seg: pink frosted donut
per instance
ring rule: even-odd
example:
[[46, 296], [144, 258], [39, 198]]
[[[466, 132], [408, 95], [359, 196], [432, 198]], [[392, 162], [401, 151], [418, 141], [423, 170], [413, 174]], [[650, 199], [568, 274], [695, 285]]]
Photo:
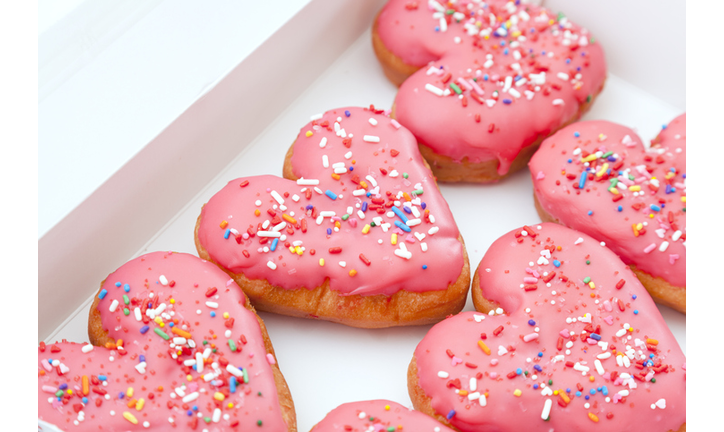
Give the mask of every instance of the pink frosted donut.
[[53, 425], [63, 430], [134, 430], [165, 431], [173, 428], [222, 431], [255, 430], [263, 424], [264, 430], [296, 431], [296, 417], [290, 392], [280, 371], [264, 325], [236, 284], [214, 265], [189, 254], [154, 252], [127, 262], [104, 281], [90, 311], [89, 336], [93, 345], [63, 342], [48, 345], [41, 343], [38, 352], [38, 422]]
[[361, 432], [372, 431], [379, 432], [392, 430], [397, 431], [430, 432], [452, 432], [454, 431], [430, 417], [421, 413], [407, 408], [397, 403], [385, 400], [371, 400], [343, 404], [333, 410], [311, 429], [311, 432]]
[[240, 285], [256, 308], [282, 314], [337, 322], [352, 326], [369, 328], [432, 323], [461, 310], [465, 303], [470, 279], [468, 260], [460, 233], [448, 207], [410, 132], [380, 110], [348, 107], [317, 115], [301, 129], [285, 158], [284, 179], [273, 176], [250, 177], [233, 180], [213, 196], [203, 208], [197, 222], [196, 245], [200, 256], [217, 264]]
[[629, 265], [655, 300], [682, 312], [686, 311], [686, 114], [676, 118], [664, 128], [648, 149], [634, 131], [627, 127], [604, 121], [581, 122], [568, 126], [546, 140], [529, 164], [533, 180], [536, 205], [542, 220], [557, 222], [588, 234], [604, 243]]
[[416, 409], [443, 419], [451, 426], [463, 432], [484, 430], [507, 431], [593, 430], [632, 431], [686, 431], [686, 358], [652, 300], [636, 277], [614, 253], [589, 236], [557, 224], [543, 223], [511, 231], [494, 242], [483, 258], [474, 277], [472, 290], [477, 312], [465, 312], [436, 324], [416, 348], [408, 375], [410, 395]]
[[587, 31], [564, 17], [537, 6], [502, 0], [444, 2], [430, 1], [390, 0], [378, 15], [372, 30], [373, 46], [387, 76], [400, 87], [392, 114], [416, 136], [423, 155], [440, 181], [463, 182], [493, 182], [523, 167], [543, 139], [563, 126], [578, 119], [589, 107], [604, 86], [606, 66], [602, 49]]

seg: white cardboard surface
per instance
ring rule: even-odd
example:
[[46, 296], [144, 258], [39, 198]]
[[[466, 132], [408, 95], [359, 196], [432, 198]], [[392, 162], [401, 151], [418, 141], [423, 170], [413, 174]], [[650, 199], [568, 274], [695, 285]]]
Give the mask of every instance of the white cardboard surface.
[[[307, 431], [329, 411], [344, 402], [376, 398], [386, 398], [410, 406], [406, 383], [406, 372], [413, 350], [431, 326], [372, 330], [356, 329], [325, 322], [298, 319], [261, 313], [275, 347], [279, 364], [292, 392], [296, 408], [299, 431]], [[280, 176], [284, 154], [299, 130], [313, 114], [332, 108], [351, 105], [390, 107], [397, 91], [383, 76], [372, 51], [369, 30], [360, 37], [293, 102], [269, 123], [209, 182], [159, 231], [152, 235], [142, 249], [118, 261], [115, 266], [98, 270], [102, 275], [89, 286], [76, 287], [92, 294], [47, 340], [68, 339], [78, 341], [86, 341], [87, 312], [92, 296], [103, 277], [128, 259], [146, 252], [158, 250], [172, 250], [194, 253], [193, 227], [202, 205], [229, 180], [242, 176], [272, 173]], [[496, 185], [441, 185], [442, 194], [447, 198], [467, 245], [472, 271], [476, 268], [488, 246], [500, 235], [519, 226], [537, 223], [539, 219], [533, 206], [532, 189], [529, 171], [525, 170]], [[682, 112], [683, 108], [672, 105], [619, 78], [615, 70], [611, 70], [605, 89], [584, 119], [607, 119], [635, 127], [644, 141], [654, 138], [661, 126]], [[686, 352], [686, 317], [665, 307], [659, 307], [682, 348]], [[115, 229], [127, 229], [136, 225], [131, 215]], [[610, 47], [605, 47], [609, 59], [615, 55]], [[682, 80], [673, 86], [678, 90], [685, 87]], [[474, 310], [470, 299], [464, 310]], [[79, 266], [69, 258], [68, 265]], [[240, 112], [242, 118], [248, 114]]]

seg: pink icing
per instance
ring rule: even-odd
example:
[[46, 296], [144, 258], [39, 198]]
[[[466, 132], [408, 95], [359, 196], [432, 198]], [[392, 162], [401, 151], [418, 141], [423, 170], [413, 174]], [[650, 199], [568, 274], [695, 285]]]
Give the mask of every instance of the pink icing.
[[[686, 201], [686, 114], [676, 118], [662, 131], [649, 151], [645, 149], [640, 138], [630, 128], [604, 121], [581, 122], [568, 126], [546, 140], [529, 164], [531, 174], [544, 173], [544, 177], [533, 181], [536, 197], [545, 211], [566, 226], [582, 231], [604, 242], [628, 264], [633, 264], [639, 269], [656, 277], [661, 277], [674, 286], [686, 287]], [[583, 188], [578, 190], [581, 174], [586, 167], [581, 161], [582, 157], [595, 151], [612, 152], [617, 156], [615, 161], [597, 157]], [[627, 186], [625, 190], [616, 186], [620, 200], [610, 191], [613, 177]], [[612, 172], [596, 176], [607, 162]], [[631, 186], [640, 187], [643, 194], [631, 192]], [[573, 155], [575, 149], [581, 149], [581, 154]], [[633, 228], [640, 223], [645, 230]]]
[[[465, 157], [476, 163], [495, 159], [499, 160], [498, 173], [503, 176], [520, 150], [578, 116], [581, 105], [601, 88], [605, 79], [606, 67], [602, 49], [590, 36], [587, 31], [547, 10], [533, 5], [519, 5], [506, 1], [460, 1], [445, 8], [454, 8], [455, 14], [445, 15], [447, 29], [442, 31], [436, 8], [425, 6], [425, 1], [390, 0], [380, 14], [378, 20], [378, 33], [387, 48], [406, 63], [422, 68], [406, 80], [400, 88], [395, 100], [395, 117], [405, 126], [410, 129], [420, 142], [438, 154], [460, 161]], [[425, 89], [428, 84], [449, 91], [450, 95], [441, 97]], [[511, 23], [504, 36], [498, 36], [502, 23]], [[459, 96], [450, 83], [462, 88]], [[431, 74], [430, 66], [441, 72]], [[415, 8], [408, 7], [410, 3], [420, 4]], [[526, 81], [515, 80], [519, 76]]]
[[[38, 353], [39, 366], [38, 393], [38, 418], [66, 430], [75, 430], [78, 416], [73, 406], [80, 404], [84, 418], [80, 423], [84, 430], [98, 429], [115, 430], [169, 430], [171, 422], [185, 430], [195, 418], [198, 423], [197, 430], [207, 429], [211, 431], [253, 430], [288, 431], [282, 418], [272, 369], [267, 360], [263, 337], [255, 314], [244, 307], [244, 295], [235, 282], [227, 286], [228, 276], [214, 265], [188, 254], [156, 252], [136, 258], [109, 275], [102, 287], [108, 293], [99, 303], [103, 326], [114, 339], [123, 339], [123, 350], [94, 347], [88, 354], [80, 351], [85, 344], [63, 342], [49, 345]], [[181, 342], [174, 348], [153, 330], [160, 329], [172, 338], [178, 336], [170, 331], [172, 321], [180, 328], [191, 333], [195, 349]], [[144, 312], [149, 301], [157, 311], [162, 304], [166, 307], [160, 315], [164, 328], [148, 317], [145, 322], [136, 320], [134, 311], [137, 306]], [[193, 359], [207, 349], [210, 362], [205, 364], [200, 374], [190, 366], [184, 366], [183, 361]], [[59, 403], [54, 395], [47, 391], [66, 383], [73, 394], [67, 404]], [[235, 392], [231, 392], [231, 373], [226, 369], [225, 362], [232, 366], [245, 368], [248, 382], [239, 376]], [[94, 379], [103, 375], [107, 377], [106, 381], [91, 382], [87, 405], [82, 406], [82, 376]], [[69, 371], [60, 376], [55, 369], [47, 370], [44, 363], [49, 359], [59, 360]], [[127, 406], [130, 400], [144, 398], [144, 404], [140, 410]], [[138, 422], [135, 426], [123, 416], [124, 412], [132, 414]], [[198, 398], [186, 403], [181, 399], [198, 391]], [[114, 313], [109, 310], [114, 299], [120, 302]], [[213, 421], [214, 411], [219, 408], [221, 416], [218, 422]], [[138, 370], [141, 355], [145, 357], [146, 367]], [[216, 392], [225, 394], [223, 401], [213, 399]], [[238, 350], [231, 352], [229, 340], [233, 340]], [[210, 308], [205, 302], [218, 302], [218, 308]], [[202, 376], [214, 373], [213, 379], [207, 382]], [[129, 296], [129, 306], [124, 305], [123, 294]], [[147, 324], [150, 328], [144, 335], [140, 330]], [[133, 397], [126, 396], [129, 388], [133, 388]], [[163, 276], [168, 281], [165, 286], [159, 281]], [[216, 292], [208, 296], [209, 288], [216, 288]], [[124, 307], [129, 307], [129, 316], [124, 315]], [[213, 419], [208, 425], [204, 420], [204, 416]], [[186, 413], [198, 406], [191, 417]], [[128, 293], [123, 290], [126, 283], [130, 289]], [[60, 348], [60, 352], [52, 352], [54, 347]], [[257, 421], [262, 421], [263, 428], [258, 427]]]
[[[500, 303], [505, 315], [488, 315], [478, 312], [466, 312], [445, 320], [433, 327], [416, 349], [419, 384], [427, 395], [432, 397], [432, 406], [438, 414], [449, 416], [452, 425], [464, 432], [482, 430], [510, 431], [591, 430], [597, 427], [619, 431], [676, 431], [686, 420], [686, 390], [685, 357], [652, 300], [635, 276], [616, 255], [589, 236], [555, 224], [545, 223], [530, 228], [524, 236], [521, 229], [509, 232], [494, 242], [483, 258], [478, 269], [480, 287], [485, 298]], [[542, 275], [532, 289], [524, 282], [526, 266], [534, 269]], [[463, 396], [460, 391], [487, 395], [484, 400]], [[463, 363], [451, 367], [450, 355], [462, 357]], [[551, 405], [547, 422], [542, 418], [547, 400]], [[479, 342], [484, 343], [491, 353], [486, 355]], [[526, 335], [538, 334], [526, 343]]]
[[[342, 108], [327, 112], [301, 129], [296, 141], [291, 162], [296, 177], [320, 181], [318, 185], [307, 186], [273, 176], [260, 176], [234, 180], [212, 197], [202, 211], [199, 232], [200, 242], [214, 260], [233, 273], [242, 273], [250, 279], [265, 279], [275, 286], [287, 289], [315, 288], [329, 278], [331, 289], [343, 294], [391, 295], [401, 290], [417, 292], [445, 289], [458, 278], [464, 263], [462, 245], [458, 240], [459, 232], [448, 206], [439, 191], [417, 148], [414, 137], [404, 128], [396, 128], [387, 115], [361, 108]], [[272, 239], [262, 240], [256, 231], [268, 231], [284, 221], [285, 225], [274, 251]], [[420, 220], [407, 233], [394, 225], [395, 221], [403, 223], [401, 218], [391, 211], [393, 206], [410, 220]], [[332, 177], [334, 165], [341, 163], [346, 171], [337, 181]], [[379, 142], [366, 142], [364, 136], [379, 138]], [[355, 191], [365, 191], [371, 195], [354, 196]], [[344, 133], [337, 134], [334, 127], [337, 122]], [[328, 168], [323, 167], [323, 155], [328, 158]], [[337, 196], [334, 200], [325, 194], [327, 190]], [[334, 216], [322, 217], [324, 212], [334, 212]], [[411, 213], [403, 212], [406, 205], [410, 205]], [[225, 228], [219, 227], [224, 220], [229, 224]], [[392, 244], [392, 236], [397, 236], [397, 244]], [[236, 231], [224, 237], [227, 229]], [[263, 228], [264, 221], [270, 221], [269, 227]], [[379, 214], [374, 206], [379, 206], [383, 211]], [[374, 227], [368, 226], [378, 217]]]
[[426, 432], [451, 432], [453, 431], [425, 414], [407, 408], [397, 403], [385, 400], [370, 400], [343, 404], [328, 413], [311, 431], [318, 432], [342, 431], [347, 432], [386, 432], [390, 426], [401, 431]]

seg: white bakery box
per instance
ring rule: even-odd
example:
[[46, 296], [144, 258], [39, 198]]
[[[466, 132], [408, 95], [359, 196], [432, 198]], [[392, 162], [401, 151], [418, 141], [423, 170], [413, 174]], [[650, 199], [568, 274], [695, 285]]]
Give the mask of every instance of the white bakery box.
[[[390, 108], [397, 89], [384, 77], [371, 48], [370, 25], [385, 0], [289, 0], [273, 2], [156, 1], [79, 2], [52, 25], [42, 22], [39, 49], [39, 148], [38, 341], [87, 341], [86, 324], [90, 304], [103, 278], [128, 260], [149, 251], [168, 250], [194, 253], [193, 228], [202, 205], [232, 178], [262, 174], [280, 175], [284, 154], [302, 126], [317, 112], [350, 105]], [[634, 127], [646, 142], [655, 136], [663, 125], [685, 110], [685, 0], [545, 0], [547, 7], [588, 28], [604, 48], [610, 72], [604, 90], [585, 119], [606, 119]], [[411, 407], [405, 376], [413, 351], [430, 326], [368, 330], [262, 313], [296, 406], [299, 431], [306, 431], [340, 403], [384, 397]], [[467, 245], [472, 271], [490, 244], [500, 235], [523, 225], [538, 222], [529, 173], [525, 170], [496, 185], [441, 185]], [[686, 352], [686, 317], [665, 307], [660, 309], [682, 348]], [[470, 299], [464, 310], [474, 310]]]

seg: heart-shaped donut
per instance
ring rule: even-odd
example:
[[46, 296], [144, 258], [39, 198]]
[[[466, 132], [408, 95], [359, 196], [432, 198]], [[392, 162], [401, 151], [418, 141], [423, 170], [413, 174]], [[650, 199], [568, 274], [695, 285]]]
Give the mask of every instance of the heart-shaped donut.
[[502, 0], [482, 1], [477, 0], [453, 2], [390, 0], [377, 16], [372, 32], [373, 46], [387, 76], [400, 87], [392, 114], [416, 136], [422, 152], [439, 181], [486, 182], [495, 181], [524, 166], [542, 140], [559, 128], [580, 118], [604, 86], [606, 67], [602, 49], [589, 33], [563, 16], [534, 5]]
[[41, 343], [38, 354], [38, 423], [54, 425], [63, 430], [168, 430], [172, 428], [221, 431], [253, 430], [296, 431], [296, 418], [290, 392], [280, 371], [265, 327], [236, 283], [214, 265], [189, 254], [157, 252], [147, 254], [126, 263], [104, 281], [90, 311], [89, 336], [92, 344], [61, 342], [49, 345]]
[[323, 319], [358, 327], [380, 327], [432, 323], [461, 310], [466, 300], [470, 277], [468, 260], [461, 236], [452, 215], [418, 149], [411, 133], [380, 110], [350, 107], [333, 110], [315, 116], [301, 131], [287, 154], [284, 166], [284, 179], [272, 176], [247, 177], [231, 181], [207, 202], [198, 219], [195, 238], [199, 256], [217, 264], [234, 278], [258, 309], [294, 316]]
[[655, 300], [686, 313], [686, 117], [684, 113], [672, 121], [647, 148], [633, 130], [621, 125], [603, 121], [588, 121], [570, 125], [544, 141], [529, 165], [533, 179], [536, 207], [543, 221], [553, 221], [586, 233], [605, 243], [629, 265]]
[[315, 425], [310, 432], [385, 432], [402, 431], [425, 432], [453, 432], [453, 430], [443, 425], [429, 416], [407, 408], [397, 403], [386, 400], [371, 400], [342, 404], [328, 413], [325, 418]]
[[544, 223], [511, 231], [492, 243], [477, 269], [472, 288], [476, 308], [484, 312], [465, 312], [436, 324], [416, 348], [408, 373], [408, 385], [414, 408], [431, 415], [461, 431], [493, 430], [498, 431], [602, 430], [621, 431], [684, 431], [686, 421], [686, 359], [655, 305], [633, 273], [614, 253], [589, 236], [556, 224]]

